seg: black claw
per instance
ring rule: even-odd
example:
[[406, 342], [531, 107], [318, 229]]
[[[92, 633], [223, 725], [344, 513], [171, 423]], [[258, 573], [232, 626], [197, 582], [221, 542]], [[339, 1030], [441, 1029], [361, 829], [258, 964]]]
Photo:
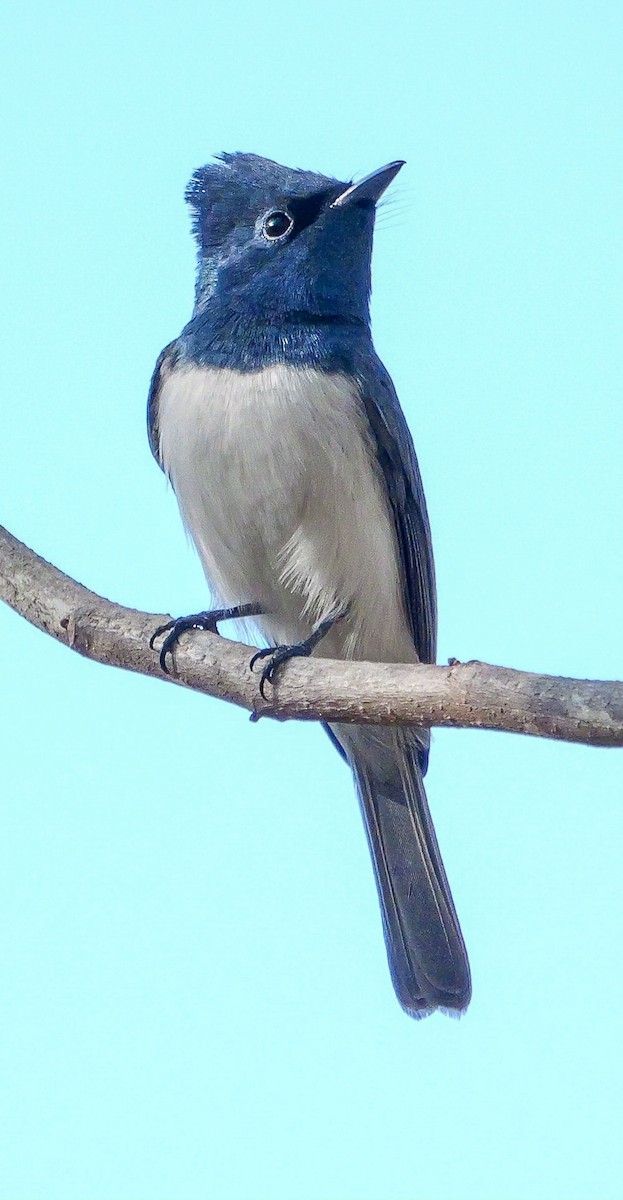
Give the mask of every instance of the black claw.
[[250, 662], [251, 671], [258, 660], [269, 657], [269, 661], [262, 670], [259, 682], [259, 691], [264, 700], [268, 699], [265, 689], [267, 682], [274, 686], [275, 676], [280, 666], [294, 657], [306, 657], [311, 655], [313, 644], [309, 645], [309, 640], [301, 643], [292, 645], [282, 645], [275, 647], [264, 648], [255, 653]]
[[159, 660], [160, 666], [164, 673], [170, 674], [166, 659], [167, 654], [172, 652], [181, 634], [185, 629], [178, 629], [175, 621], [169, 627], [171, 631], [165, 639], [159, 653]]
[[177, 643], [182, 634], [191, 629], [195, 629], [218, 634], [218, 626], [219, 622], [232, 619], [242, 619], [252, 616], [260, 615], [262, 611], [261, 605], [255, 602], [246, 604], [206, 611], [175, 619], [170, 620], [156, 629], [149, 642], [150, 649], [154, 650], [156, 639], [166, 633], [166, 637], [159, 653], [159, 660], [161, 668], [166, 674], [170, 673], [166, 661], [167, 654], [172, 654]]
[[173, 654], [174, 649], [182, 634], [191, 629], [196, 629], [214, 633], [218, 632], [218, 621], [223, 618], [224, 609], [194, 614], [176, 619], [172, 619], [156, 629], [149, 642], [150, 648], [155, 649], [155, 644], [156, 639], [166, 633], [165, 639], [159, 652], [159, 663], [164, 673], [170, 674], [169, 668], [167, 664], [167, 655]]
[[345, 613], [326, 619], [320, 622], [309, 637], [300, 643], [291, 645], [282, 645], [260, 649], [253, 656], [250, 663], [251, 671], [257, 661], [266, 657], [270, 659], [262, 671], [259, 683], [259, 690], [263, 699], [267, 700], [265, 692], [265, 686], [268, 681], [273, 686], [276, 673], [280, 666], [294, 657], [308, 657], [337, 620], [341, 620]]
[[256, 661], [274, 652], [274, 647], [269, 647], [267, 648], [263, 648], [259, 650], [255, 653], [250, 661], [250, 669], [252, 670]]
[[175, 620], [170, 620], [170, 621], [158, 627], [149, 639], [149, 647], [151, 650], [155, 650], [155, 644], [156, 639], [173, 627], [175, 624]]

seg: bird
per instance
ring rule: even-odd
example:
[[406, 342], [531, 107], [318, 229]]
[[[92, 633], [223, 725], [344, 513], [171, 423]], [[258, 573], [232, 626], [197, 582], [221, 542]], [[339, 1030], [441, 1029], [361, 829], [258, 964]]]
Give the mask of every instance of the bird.
[[[413, 442], [391, 379], [375, 352], [370, 327], [371, 262], [376, 205], [405, 162], [394, 161], [354, 183], [282, 165], [254, 153], [221, 153], [193, 174], [186, 191], [197, 248], [195, 299], [190, 321], [158, 357], [148, 393], [148, 433], [151, 451], [173, 487], [185, 528], [196, 547], [216, 608], [169, 621], [150, 640], [166, 672], [178, 639], [190, 629], [212, 630], [231, 617], [249, 619], [266, 644], [252, 658], [264, 697], [290, 657], [319, 653], [328, 658], [390, 663], [435, 663], [437, 627], [436, 586], [429, 519]], [[435, 1012], [462, 1015], [472, 997], [469, 962], [422, 783], [428, 764], [430, 731], [424, 728], [331, 723], [324, 728], [353, 773], [373, 864], [390, 972], [397, 998], [406, 1013], [417, 1019]]]

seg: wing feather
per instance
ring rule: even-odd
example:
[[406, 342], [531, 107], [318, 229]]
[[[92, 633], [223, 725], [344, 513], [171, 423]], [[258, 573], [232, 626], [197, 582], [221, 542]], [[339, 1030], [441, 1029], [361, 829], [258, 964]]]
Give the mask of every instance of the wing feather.
[[430, 527], [421, 477], [413, 442], [390, 376], [378, 359], [374, 359], [358, 373], [358, 382], [384, 479], [393, 516], [401, 562], [405, 604], [417, 653], [422, 662], [435, 663], [437, 644], [437, 614], [435, 572]]
[[158, 413], [160, 390], [163, 382], [174, 368], [179, 356], [178, 341], [174, 340], [165, 347], [158, 357], [150, 383], [147, 406], [147, 425], [149, 444], [153, 455], [162, 469], [159, 451], [159, 434]]

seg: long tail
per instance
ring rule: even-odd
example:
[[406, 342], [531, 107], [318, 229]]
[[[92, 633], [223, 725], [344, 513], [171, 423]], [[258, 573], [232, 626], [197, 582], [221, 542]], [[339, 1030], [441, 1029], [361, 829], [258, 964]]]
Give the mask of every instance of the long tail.
[[374, 867], [381, 907], [389, 966], [398, 999], [405, 1010], [414, 1017], [426, 1016], [437, 1008], [462, 1012], [467, 1008], [471, 994], [469, 963], [428, 807], [419, 759], [421, 745], [415, 732], [402, 729], [340, 725], [331, 728], [344, 749], [356, 781]]

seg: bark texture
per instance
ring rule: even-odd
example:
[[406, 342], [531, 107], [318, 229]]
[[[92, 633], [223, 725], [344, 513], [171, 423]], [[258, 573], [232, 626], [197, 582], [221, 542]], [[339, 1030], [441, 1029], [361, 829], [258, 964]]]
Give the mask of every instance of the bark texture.
[[623, 682], [577, 680], [530, 673], [478, 662], [457, 663], [446, 666], [378, 664], [320, 659], [294, 660], [285, 665], [264, 701], [258, 687], [259, 673], [248, 668], [254, 648], [197, 630], [183, 636], [176, 650], [170, 676], [162, 674], [157, 654], [148, 647], [151, 634], [168, 618], [125, 608], [97, 595], [58, 570], [0, 527], [0, 598], [38, 628], [88, 658], [199, 691], [273, 718], [381, 724], [401, 724], [492, 729], [602, 746], [623, 746]]

